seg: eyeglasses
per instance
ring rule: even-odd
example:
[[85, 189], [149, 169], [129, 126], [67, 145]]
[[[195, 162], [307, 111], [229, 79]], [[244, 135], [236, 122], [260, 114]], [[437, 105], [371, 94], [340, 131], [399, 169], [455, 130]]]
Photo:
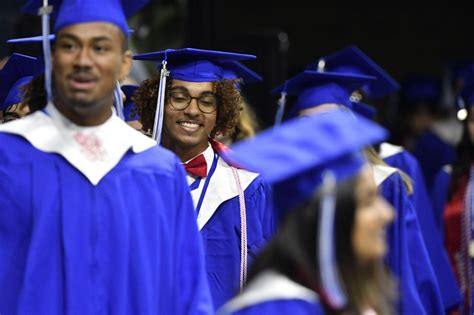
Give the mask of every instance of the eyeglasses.
[[209, 114], [214, 112], [217, 108], [217, 99], [215, 95], [211, 94], [205, 94], [198, 97], [192, 97], [187, 93], [179, 91], [173, 91], [169, 93], [170, 99], [170, 104], [174, 109], [179, 110], [183, 110], [187, 108], [190, 104], [193, 99], [196, 99], [198, 107], [201, 112]]

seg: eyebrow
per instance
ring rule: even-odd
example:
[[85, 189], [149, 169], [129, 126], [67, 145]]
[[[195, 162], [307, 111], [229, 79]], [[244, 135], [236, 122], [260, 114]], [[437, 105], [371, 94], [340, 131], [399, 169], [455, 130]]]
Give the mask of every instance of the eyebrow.
[[[75, 41], [79, 41], [82, 39], [77, 36], [73, 34], [67, 33], [65, 34], [61, 34], [59, 35], [57, 40], [66, 39], [70, 39]], [[85, 40], [89, 40], [94, 42], [103, 41], [112, 41], [112, 38], [108, 37], [110, 36], [101, 35], [99, 36], [93, 37], [89, 39], [85, 39]]]
[[[190, 94], [189, 90], [185, 87], [181, 86], [174, 86], [170, 88], [170, 91], [178, 90]], [[211, 91], [202, 91], [204, 92], [200, 93], [200, 96], [205, 95], [210, 95], [215, 96], [215, 93]]]

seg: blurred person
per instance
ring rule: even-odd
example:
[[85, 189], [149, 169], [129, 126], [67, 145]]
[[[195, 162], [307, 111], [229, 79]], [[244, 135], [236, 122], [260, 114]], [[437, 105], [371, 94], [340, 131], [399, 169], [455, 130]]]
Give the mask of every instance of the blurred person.
[[387, 252], [386, 227], [393, 219], [393, 209], [377, 192], [371, 168], [366, 162], [361, 151], [364, 147], [383, 140], [387, 133], [373, 123], [362, 118], [358, 119], [345, 111], [335, 110], [328, 113], [283, 123], [279, 128], [258, 134], [255, 138], [238, 143], [225, 155], [230, 161], [260, 172], [273, 185], [275, 192], [275, 205], [285, 217], [280, 224], [276, 235], [256, 260], [249, 277], [249, 281], [242, 293], [225, 305], [218, 314], [393, 314], [393, 283], [383, 264], [383, 259]]
[[[0, 126], [0, 188], [2, 192], [0, 203], [0, 280], [0, 314], [88, 314], [92, 313], [135, 314], [210, 314], [212, 306], [205, 277], [201, 243], [184, 174], [177, 157], [127, 125], [113, 114], [112, 105], [117, 80], [128, 73], [133, 58], [127, 47], [127, 17], [145, 5], [143, 1], [83, 1], [65, 0], [61, 4], [55, 26], [57, 41], [53, 56], [53, 103], [23, 118]], [[32, 6], [38, 9], [43, 1], [33, 2]]]

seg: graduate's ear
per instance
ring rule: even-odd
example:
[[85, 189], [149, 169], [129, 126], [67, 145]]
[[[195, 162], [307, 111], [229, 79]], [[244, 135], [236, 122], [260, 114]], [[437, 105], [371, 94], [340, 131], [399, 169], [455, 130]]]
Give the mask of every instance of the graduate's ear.
[[132, 66], [133, 58], [132, 52], [129, 50], [127, 50], [123, 52], [120, 68], [120, 75], [119, 79], [121, 82], [125, 80], [125, 79], [129, 74], [131, 70]]

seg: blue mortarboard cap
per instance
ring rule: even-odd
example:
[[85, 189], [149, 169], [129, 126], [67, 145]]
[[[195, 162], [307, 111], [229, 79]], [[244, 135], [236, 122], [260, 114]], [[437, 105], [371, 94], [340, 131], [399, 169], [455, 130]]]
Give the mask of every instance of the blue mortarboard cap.
[[343, 73], [308, 71], [304, 71], [290, 79], [280, 86], [274, 89], [272, 93], [280, 93], [284, 91], [289, 95], [299, 96], [288, 114], [288, 117], [295, 117], [299, 111], [309, 108], [328, 103], [342, 105], [352, 109], [352, 103], [350, 98], [353, 91], [367, 83], [374, 80], [372, 76]]
[[[53, 5], [52, 17], [56, 19], [54, 29], [55, 32], [68, 25], [91, 22], [108, 22], [115, 25], [121, 29], [125, 36], [128, 36], [129, 30], [127, 22], [127, 18], [134, 14], [146, 4], [148, 0], [61, 0], [48, 0], [49, 4]], [[38, 10], [43, 4], [43, 0], [30, 0], [21, 8], [24, 13], [37, 14]]]
[[307, 117], [294, 119], [282, 124], [279, 128], [265, 131], [253, 138], [235, 144], [228, 153], [225, 153], [225, 158], [230, 162], [261, 174], [275, 189], [276, 205], [281, 213], [291, 209], [309, 197], [322, 180], [322, 173], [327, 170], [332, 171], [337, 179], [342, 179], [352, 175], [362, 166], [363, 160], [360, 150], [366, 146], [382, 141], [388, 136], [385, 129], [370, 121], [353, 113], [342, 110], [333, 110], [324, 113]]
[[26, 85], [30, 82], [33, 77], [34, 76], [25, 76], [27, 77], [23, 77], [16, 81], [13, 85], [9, 90], [7, 95], [2, 104], [0, 108], [1, 108], [2, 111], [15, 104], [17, 104], [21, 102], [23, 97], [24, 92], [22, 91], [22, 87]]
[[123, 85], [121, 88], [124, 93], [126, 97], [126, 99], [124, 105], [124, 115], [125, 121], [134, 121], [139, 120], [139, 116], [134, 103], [131, 98], [136, 89], [140, 86], [138, 85]]
[[191, 82], [214, 82], [225, 78], [225, 73], [222, 65], [227, 62], [254, 59], [257, 57], [253, 55], [243, 54], [228, 52], [187, 48], [174, 50], [172, 49], [158, 52], [139, 54], [133, 57], [137, 60], [147, 60], [161, 63], [161, 62], [166, 59], [171, 78]]
[[405, 103], [412, 104], [420, 103], [424, 102], [432, 104], [439, 104], [441, 97], [441, 91], [442, 89], [441, 80], [436, 78], [426, 76], [416, 75], [417, 76], [412, 76], [405, 80], [402, 84], [402, 99]]
[[333, 53], [327, 56], [320, 58], [318, 61], [307, 66], [308, 70], [336, 72], [341, 73], [349, 73], [363, 75], [368, 75], [376, 77], [376, 80], [370, 82], [362, 88], [369, 98], [378, 98], [400, 89], [400, 85], [392, 77], [356, 46], [351, 46]]
[[262, 77], [246, 66], [239, 62], [235, 61], [228, 62], [222, 63], [222, 67], [224, 71], [223, 75], [225, 79], [237, 79], [241, 78], [245, 84], [250, 84], [262, 81], [263, 79]]
[[18, 92], [19, 87], [27, 82], [27, 80], [23, 78], [38, 75], [42, 69], [42, 64], [40, 64], [36, 58], [30, 56], [14, 53], [8, 60], [0, 72], [0, 103], [3, 110], [9, 106], [19, 102], [11, 103], [19, 98]]

